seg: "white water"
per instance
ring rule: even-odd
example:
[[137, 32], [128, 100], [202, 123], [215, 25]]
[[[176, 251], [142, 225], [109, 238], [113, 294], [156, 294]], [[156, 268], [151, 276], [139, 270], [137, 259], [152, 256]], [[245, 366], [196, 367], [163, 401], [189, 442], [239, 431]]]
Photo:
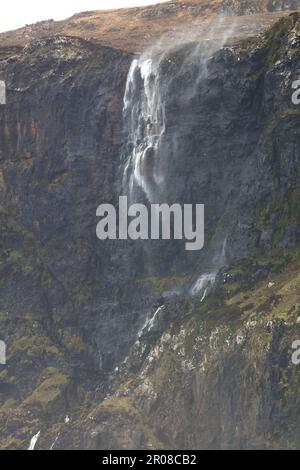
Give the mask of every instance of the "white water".
[[55, 439], [50, 448], [50, 450], [53, 450], [60, 436], [60, 434], [58, 434]]
[[190, 291], [191, 295], [201, 295], [201, 302], [203, 302], [213, 287], [216, 281], [217, 275], [221, 268], [226, 265], [226, 254], [227, 242], [228, 238], [226, 236], [221, 247], [221, 252], [213, 258], [213, 265], [214, 267], [211, 272], [207, 273], [201, 275], [193, 285]]
[[[124, 98], [124, 120], [127, 124], [128, 136], [125, 165], [123, 177], [123, 191], [128, 194], [132, 202], [142, 202], [135, 200], [142, 190], [150, 203], [158, 202], [162, 194], [167, 198], [166, 170], [171, 164], [173, 155], [164, 155], [164, 151], [170, 151], [170, 147], [165, 142], [167, 135], [167, 131], [165, 107], [165, 96], [174, 77], [170, 76], [166, 80], [161, 71], [164, 60], [173, 63], [170, 52], [179, 45], [193, 41], [193, 46], [187, 51], [182, 64], [178, 66], [176, 73], [180, 77], [181, 71], [190, 69], [191, 73], [187, 73], [186, 87], [177, 89], [180, 93], [177, 103], [183, 105], [189, 104], [198, 91], [202, 81], [206, 78], [208, 71], [208, 64], [217, 50], [224, 46], [229, 37], [234, 34], [234, 24], [224, 28], [222, 19], [211, 23], [202, 29], [187, 32], [181, 37], [171, 39], [171, 43], [165, 43], [163, 38], [160, 44], [148, 51], [138, 59], [134, 59], [129, 70]], [[227, 238], [222, 243], [221, 251], [209, 262], [210, 266], [191, 287], [190, 291], [191, 295], [201, 295], [201, 302], [205, 299], [214, 285], [218, 272], [225, 264]], [[148, 325], [151, 329], [158, 313], [156, 310], [152, 319], [148, 319], [138, 335], [141, 336]], [[218, 40], [213, 39], [218, 36]]]
[[130, 145], [132, 149], [127, 157], [125, 166], [123, 186], [130, 189], [128, 190], [132, 200], [136, 187], [141, 188], [150, 202], [154, 199], [156, 186], [163, 183], [163, 176], [158, 168], [157, 151], [159, 148], [162, 137], [165, 131], [164, 116], [164, 110], [161, 99], [159, 76], [159, 67], [160, 59], [152, 57], [143, 57], [138, 60], [136, 58], [132, 63], [128, 75], [126, 89], [124, 97], [124, 119], [128, 122], [129, 138]]
[[37, 442], [40, 436], [41, 431], [40, 430], [37, 434], [32, 437], [28, 450], [34, 450]]
[[227, 246], [228, 236], [226, 236], [222, 244], [221, 252], [220, 254], [215, 256], [213, 260], [219, 269], [225, 265], [226, 263], [226, 257], [227, 259], [226, 252]]
[[138, 334], [138, 338], [139, 338], [143, 335], [151, 331], [155, 325], [155, 321], [156, 321], [159, 315], [159, 313], [166, 307], [163, 305], [159, 307], [158, 308], [150, 317], [148, 316], [143, 326], [140, 330]]
[[165, 35], [139, 58], [133, 60], [128, 74], [123, 106], [124, 120], [127, 124], [128, 136], [128, 146], [125, 157], [126, 158], [123, 181], [123, 190], [127, 190], [133, 200], [137, 187], [143, 191], [150, 202], [154, 202], [164, 181], [162, 140], [166, 133], [165, 94], [174, 77], [171, 75], [166, 79], [162, 77], [161, 66], [165, 61], [172, 63], [170, 53], [180, 46], [190, 43], [194, 46], [186, 53], [186, 57], [176, 73], [180, 74], [182, 70], [190, 67], [198, 69], [198, 73], [194, 75], [192, 80], [187, 80], [185, 88], [178, 98], [178, 103], [185, 99], [185, 94], [190, 99], [196, 94], [202, 79], [207, 75], [207, 64], [217, 50], [224, 46], [228, 39], [234, 35], [235, 27], [235, 22], [231, 20], [229, 25], [222, 17], [209, 22], [204, 22], [202, 26], [191, 27], [187, 30], [178, 28], [171, 36]]
[[203, 302], [207, 296], [209, 292], [213, 286], [215, 282], [217, 274], [217, 272], [213, 272], [215, 273], [207, 273], [200, 276], [194, 284], [191, 289], [191, 294], [194, 295], [201, 295], [201, 302]]

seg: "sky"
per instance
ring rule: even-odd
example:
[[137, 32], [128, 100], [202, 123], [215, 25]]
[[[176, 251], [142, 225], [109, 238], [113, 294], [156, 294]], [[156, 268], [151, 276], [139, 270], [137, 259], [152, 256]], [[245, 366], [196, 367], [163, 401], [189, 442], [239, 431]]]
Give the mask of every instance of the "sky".
[[167, 0], [52, 0], [44, 2], [40, 0], [2, 0], [0, 12], [0, 32], [2, 32], [21, 27], [26, 24], [30, 24], [38, 21], [50, 19], [61, 20], [80, 12], [84, 11], [139, 6], [158, 3], [162, 3]]

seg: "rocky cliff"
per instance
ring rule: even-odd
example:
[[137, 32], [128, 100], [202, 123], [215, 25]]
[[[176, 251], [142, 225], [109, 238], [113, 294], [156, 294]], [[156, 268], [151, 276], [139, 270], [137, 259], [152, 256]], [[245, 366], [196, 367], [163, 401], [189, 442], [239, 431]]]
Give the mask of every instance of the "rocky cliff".
[[[36, 40], [14, 55], [4, 53], [0, 65], [0, 79], [7, 83], [7, 104], [0, 107], [0, 203], [1, 225], [0, 266], [0, 334], [7, 344], [8, 362], [0, 371], [0, 448], [5, 449], [26, 449], [33, 435], [41, 431], [36, 447], [100, 449], [125, 448], [299, 448], [299, 427], [298, 368], [292, 362], [292, 343], [299, 338], [300, 297], [299, 284], [299, 170], [299, 106], [292, 104], [293, 82], [298, 79], [300, 18], [296, 12], [280, 20], [263, 36], [241, 40], [241, 34], [214, 35], [214, 28], [205, 44], [194, 37], [187, 41], [177, 40], [137, 58], [133, 54], [74, 37], [58, 36]], [[163, 185], [154, 189], [158, 201], [206, 204], [206, 244], [200, 254], [187, 254], [181, 244], [119, 241], [100, 242], [96, 237], [96, 207], [103, 202], [116, 204], [124, 189], [124, 166], [133, 167], [132, 150], [135, 140], [124, 109], [124, 95], [130, 98], [128, 105], [142, 113], [146, 82], [141, 66], [150, 59], [149, 80], [156, 82], [164, 117], [164, 135], [154, 150], [156, 168], [163, 176]], [[129, 70], [134, 58], [138, 63], [130, 79]], [[136, 93], [125, 95], [128, 86]]]

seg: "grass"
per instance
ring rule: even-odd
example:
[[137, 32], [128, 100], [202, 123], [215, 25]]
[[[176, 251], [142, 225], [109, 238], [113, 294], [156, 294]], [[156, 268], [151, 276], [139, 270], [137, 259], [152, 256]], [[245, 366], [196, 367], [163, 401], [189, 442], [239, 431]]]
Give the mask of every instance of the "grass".
[[[8, 32], [0, 34], [0, 48], [6, 48], [9, 55], [9, 47], [13, 53], [16, 47], [23, 46], [33, 39], [59, 35], [64, 35], [86, 39], [91, 39], [104, 45], [131, 52], [139, 52], [155, 42], [167, 33], [172, 33], [176, 30], [185, 33], [185, 38], [198, 29], [209, 16], [218, 14], [218, 10], [223, 2], [223, 0], [176, 0], [170, 6], [169, 3], [138, 8], [104, 11], [93, 11], [76, 15], [64, 21], [54, 22], [45, 27], [39, 24], [18, 30], [18, 35], [14, 32]], [[277, 13], [271, 14], [262, 14], [245, 20], [248, 25], [252, 22], [255, 27], [260, 24], [272, 25], [283, 13]], [[267, 0], [261, 0], [260, 5], [256, 12], [261, 13], [266, 11]], [[245, 21], [238, 16], [236, 22]], [[229, 18], [231, 23], [233, 18]]]
[[16, 339], [12, 344], [10, 348], [9, 357], [18, 357], [25, 360], [26, 358], [41, 357], [45, 355], [61, 355], [58, 349], [55, 345], [51, 343], [50, 339], [40, 336], [23, 336]]
[[49, 368], [45, 370], [45, 374], [46, 378], [30, 396], [26, 399], [25, 403], [28, 405], [36, 405], [40, 407], [45, 411], [50, 411], [51, 407], [61, 398], [69, 383], [69, 378], [65, 375], [55, 368]]
[[182, 276], [164, 277], [152, 277], [144, 278], [141, 282], [146, 286], [153, 290], [158, 294], [161, 294], [167, 291], [177, 287], [186, 283], [187, 279], [187, 275], [180, 275]]

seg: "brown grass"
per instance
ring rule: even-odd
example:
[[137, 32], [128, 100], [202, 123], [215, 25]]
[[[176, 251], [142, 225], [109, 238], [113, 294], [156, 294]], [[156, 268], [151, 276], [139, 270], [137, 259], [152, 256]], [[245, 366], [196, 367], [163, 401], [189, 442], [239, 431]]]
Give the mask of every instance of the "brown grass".
[[[139, 52], [156, 41], [162, 36], [176, 34], [177, 30], [182, 30], [188, 34], [191, 29], [195, 30], [213, 15], [221, 14], [221, 9], [228, 0], [174, 0], [169, 2], [146, 7], [115, 10], [84, 12], [63, 21], [53, 22], [54, 21], [36, 23], [17, 30], [0, 34], [0, 49], [9, 51], [12, 47], [22, 47], [32, 40], [57, 35], [64, 35], [82, 38], [116, 48], [132, 52]], [[274, 23], [283, 13], [265, 13], [267, 0], [262, 0], [258, 2], [254, 0], [249, 0], [254, 12], [258, 11], [264, 13], [249, 17], [239, 17], [234, 20], [239, 24], [242, 35], [257, 33]], [[233, 20], [230, 16], [227, 20], [226, 28]]]

